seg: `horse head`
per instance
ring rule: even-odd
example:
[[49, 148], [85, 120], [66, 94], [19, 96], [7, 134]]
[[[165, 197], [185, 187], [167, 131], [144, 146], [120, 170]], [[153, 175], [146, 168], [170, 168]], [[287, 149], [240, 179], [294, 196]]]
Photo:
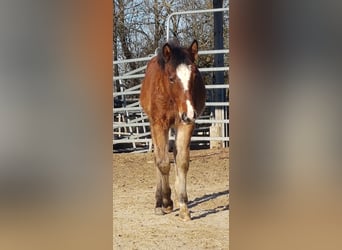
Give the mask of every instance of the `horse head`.
[[164, 70], [164, 81], [168, 86], [170, 98], [177, 107], [180, 120], [184, 123], [192, 123], [202, 111], [196, 104], [198, 98], [202, 98], [196, 96], [196, 84], [203, 84], [197, 82], [202, 80], [202, 79], [195, 63], [198, 56], [198, 43], [195, 39], [188, 48], [182, 48], [172, 43], [166, 43], [162, 48], [159, 62]]

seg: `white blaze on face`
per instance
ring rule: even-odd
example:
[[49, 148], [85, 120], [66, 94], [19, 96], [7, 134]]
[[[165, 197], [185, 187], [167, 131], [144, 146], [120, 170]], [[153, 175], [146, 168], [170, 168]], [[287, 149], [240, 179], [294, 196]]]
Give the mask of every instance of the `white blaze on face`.
[[194, 111], [190, 101], [188, 100], [186, 100], [187, 110], [187, 117], [191, 119], [194, 119]]
[[189, 82], [191, 74], [191, 65], [181, 64], [177, 67], [176, 72], [176, 73], [179, 79], [180, 79], [184, 89], [184, 91], [188, 90], [189, 86]]
[[[177, 67], [176, 72], [176, 73], [182, 84], [184, 91], [185, 92], [189, 90], [189, 83], [191, 75], [191, 65], [181, 64]], [[187, 116], [189, 119], [193, 119], [194, 117], [194, 110], [192, 105], [189, 99], [186, 100], [187, 112]]]

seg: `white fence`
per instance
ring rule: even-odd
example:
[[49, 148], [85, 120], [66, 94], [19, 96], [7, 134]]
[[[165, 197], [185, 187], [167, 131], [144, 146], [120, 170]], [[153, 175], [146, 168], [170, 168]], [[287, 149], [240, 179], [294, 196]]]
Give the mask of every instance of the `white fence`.
[[[152, 145], [149, 123], [147, 117], [142, 110], [139, 102], [139, 98], [141, 83], [133, 87], [127, 88], [124, 82], [128, 80], [137, 79], [141, 82], [144, 76], [144, 72], [147, 62], [155, 55], [151, 55], [143, 58], [113, 61], [114, 64], [123, 65], [132, 62], [145, 62], [143, 66], [132, 71], [124, 73], [118, 76], [113, 76], [113, 83], [119, 81], [119, 88], [117, 83], [113, 86], [117, 88], [113, 95], [114, 106], [113, 107], [113, 148], [114, 152], [129, 151], [138, 152], [151, 151]], [[192, 138], [192, 146], [198, 148], [208, 148], [214, 145], [224, 147], [228, 146], [229, 140], [229, 121], [228, 117], [229, 101], [225, 102], [218, 102], [214, 100], [207, 100], [205, 112], [196, 121], [196, 128]], [[222, 71], [229, 72], [229, 66], [221, 67], [199, 68], [200, 72], [208, 74], [208, 72]], [[230, 53], [228, 49], [214, 50], [199, 51], [199, 56], [203, 55], [226, 54]], [[228, 91], [229, 86], [228, 82], [223, 84], [206, 85], [207, 92], [213, 91], [217, 89], [223, 89]], [[220, 115], [221, 119], [215, 119], [213, 110], [219, 106], [222, 114]], [[228, 11], [228, 7], [223, 9], [206, 10], [204, 12], [224, 11]], [[188, 12], [174, 13], [171, 16], [178, 14], [197, 13], [193, 11]], [[174, 138], [172, 132], [170, 132], [170, 136], [171, 142]], [[204, 11], [199, 11], [199, 13], [203, 13]]]

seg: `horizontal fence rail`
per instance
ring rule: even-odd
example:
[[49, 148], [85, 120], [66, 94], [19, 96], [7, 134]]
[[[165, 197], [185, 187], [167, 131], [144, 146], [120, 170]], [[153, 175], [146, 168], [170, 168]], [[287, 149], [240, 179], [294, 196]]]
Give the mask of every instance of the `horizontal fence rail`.
[[178, 15], [196, 14], [206, 13], [211, 12], [218, 12], [229, 11], [229, 8], [216, 8], [214, 9], [196, 10], [185, 11], [175, 12], [169, 15], [166, 22], [166, 29], [167, 33], [166, 34], [167, 40], [169, 40], [170, 34], [169, 36], [170, 26], [170, 20], [173, 16]]

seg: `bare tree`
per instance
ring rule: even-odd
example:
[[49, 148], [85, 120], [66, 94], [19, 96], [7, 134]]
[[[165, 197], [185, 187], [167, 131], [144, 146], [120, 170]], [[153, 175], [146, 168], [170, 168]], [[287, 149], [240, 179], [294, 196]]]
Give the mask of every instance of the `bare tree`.
[[[117, 31], [116, 33], [117, 16], [115, 11], [116, 9], [113, 4], [113, 60], [116, 61], [117, 61], [118, 57], [117, 56], [118, 52], [117, 45]], [[116, 63], [113, 67], [114, 75], [117, 76], [119, 75], [118, 65]], [[117, 91], [119, 91], [120, 87], [120, 83], [117, 79], [114, 83], [116, 92]], [[114, 0], [113, 1], [114, 4]]]
[[[125, 1], [123, 0], [117, 0], [118, 7], [117, 20], [117, 34], [119, 39], [121, 43], [123, 55], [128, 59], [132, 59], [134, 57], [133, 54], [128, 45], [129, 41], [130, 33], [130, 31], [128, 27], [126, 27], [125, 8]], [[137, 67], [135, 62], [134, 62], [129, 63], [131, 69], [136, 69]]]
[[[114, 0], [115, 12], [114, 10], [115, 34], [115, 42], [113, 42], [118, 59], [128, 59], [146, 56], [150, 54], [154, 54], [156, 49], [166, 40], [166, 21], [168, 16], [172, 13], [178, 11], [213, 8], [213, 0], [140, 0]], [[214, 49], [213, 30], [214, 26], [212, 13], [198, 15], [194, 14], [178, 16], [178, 15], [172, 17], [170, 21], [170, 30], [171, 38], [176, 38], [183, 44], [190, 44], [194, 38], [199, 41], [201, 49]], [[213, 66], [214, 56], [201, 56], [199, 62], [199, 67], [208, 67]], [[124, 71], [135, 69], [143, 65], [145, 63], [131, 62]], [[228, 38], [228, 29], [226, 24], [224, 30], [224, 37]], [[224, 47], [228, 47], [228, 39], [224, 40]], [[224, 1], [223, 7], [228, 6], [228, 1]]]

